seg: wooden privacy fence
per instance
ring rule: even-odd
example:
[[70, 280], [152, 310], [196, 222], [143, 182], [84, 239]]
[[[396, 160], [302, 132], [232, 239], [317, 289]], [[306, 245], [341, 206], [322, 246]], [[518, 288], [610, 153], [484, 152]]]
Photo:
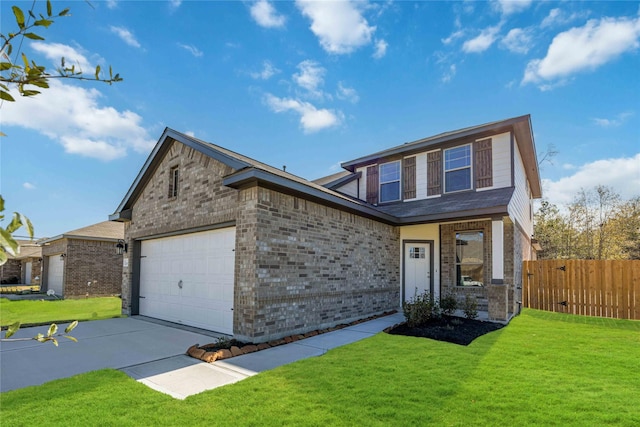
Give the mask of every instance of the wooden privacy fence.
[[592, 316], [640, 320], [640, 260], [536, 260], [538, 261], [523, 261], [523, 307], [550, 311]]

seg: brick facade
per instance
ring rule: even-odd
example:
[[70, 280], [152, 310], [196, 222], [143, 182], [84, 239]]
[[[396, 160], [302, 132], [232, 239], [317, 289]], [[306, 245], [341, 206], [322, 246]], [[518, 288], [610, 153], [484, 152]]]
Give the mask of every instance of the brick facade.
[[373, 314], [397, 308], [399, 300], [399, 232], [397, 228], [309, 201], [256, 186], [242, 191], [240, 215], [237, 224], [236, 296], [235, 323], [237, 337], [253, 341], [263, 341], [347, 322]]
[[47, 290], [47, 281], [48, 261], [47, 256], [65, 254], [63, 282], [63, 298], [75, 298], [118, 295], [122, 292], [122, 256], [116, 254], [115, 241], [86, 240], [62, 238], [43, 247], [43, 253], [44, 267], [42, 275], [42, 289]]
[[[236, 236], [234, 302], [234, 330], [237, 338], [258, 342], [341, 323], [399, 307], [399, 229], [316, 203], [256, 186], [239, 190], [228, 188], [222, 184], [223, 177], [234, 172], [231, 168], [180, 143], [173, 142], [167, 154], [161, 161], [133, 206], [131, 222], [125, 223], [125, 236], [130, 248], [140, 244], [139, 239], [235, 222]], [[131, 314], [135, 263], [134, 250], [127, 252], [129, 267], [124, 269], [122, 279], [123, 312]], [[177, 166], [179, 170], [178, 196], [169, 197], [169, 170]]]
[[22, 282], [25, 282], [27, 263], [31, 262], [31, 285], [41, 285], [42, 267], [42, 258], [29, 257], [21, 260], [21, 272]]
[[484, 220], [482, 221], [473, 221], [442, 224], [440, 229], [441, 231], [441, 295], [445, 295], [451, 291], [458, 299], [459, 306], [463, 303], [467, 295], [477, 298], [478, 310], [484, 311], [488, 311], [488, 295], [485, 287], [470, 287], [456, 286], [456, 232], [467, 231], [483, 231], [483, 260], [484, 264], [483, 279], [483, 284], [490, 284], [492, 276], [492, 224], [490, 220]]
[[9, 259], [6, 263], [0, 266], [0, 280], [4, 283], [19, 283], [21, 279], [21, 261], [17, 259]]

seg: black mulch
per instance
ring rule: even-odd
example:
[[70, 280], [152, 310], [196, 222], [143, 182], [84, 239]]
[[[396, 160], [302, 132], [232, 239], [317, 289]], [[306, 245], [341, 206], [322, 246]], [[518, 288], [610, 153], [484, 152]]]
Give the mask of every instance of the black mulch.
[[503, 324], [449, 316], [443, 316], [439, 319], [431, 320], [427, 325], [419, 327], [410, 327], [405, 323], [398, 325], [387, 332], [390, 334], [429, 338], [436, 340], [449, 342], [461, 345], [468, 345], [478, 337], [490, 332], [503, 328]]

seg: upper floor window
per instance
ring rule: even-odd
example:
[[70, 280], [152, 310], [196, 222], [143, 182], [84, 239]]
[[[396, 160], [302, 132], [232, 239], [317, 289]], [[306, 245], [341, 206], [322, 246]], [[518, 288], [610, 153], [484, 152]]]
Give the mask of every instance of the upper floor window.
[[170, 169], [169, 178], [169, 189], [168, 194], [169, 198], [174, 198], [178, 196], [179, 171], [178, 166], [175, 166]]
[[381, 203], [400, 200], [400, 161], [395, 161], [390, 163], [380, 164], [379, 169], [379, 179], [380, 187], [379, 198]]
[[452, 192], [471, 189], [471, 145], [465, 145], [449, 149], [444, 151], [445, 161], [445, 192]]

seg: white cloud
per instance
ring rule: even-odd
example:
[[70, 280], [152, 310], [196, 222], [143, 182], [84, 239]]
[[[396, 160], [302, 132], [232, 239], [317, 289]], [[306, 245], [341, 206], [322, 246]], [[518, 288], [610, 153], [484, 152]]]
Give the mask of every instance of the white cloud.
[[448, 37], [444, 39], [441, 39], [441, 42], [446, 45], [450, 44], [454, 41], [464, 36], [465, 32], [463, 29], [461, 29], [454, 32]]
[[279, 98], [268, 93], [263, 100], [271, 110], [277, 113], [292, 111], [300, 115], [300, 125], [305, 133], [311, 133], [319, 131], [323, 129], [334, 127], [340, 124], [343, 119], [342, 112], [325, 109], [318, 109], [310, 103], [301, 101], [296, 99], [286, 98]]
[[593, 70], [627, 52], [638, 48], [640, 35], [640, 18], [633, 19], [625, 18], [605, 18], [598, 20], [590, 20], [582, 27], [576, 27], [557, 35], [552, 41], [544, 58], [530, 61], [527, 66], [523, 77], [522, 84], [535, 83], [565, 78], [575, 73], [585, 70]]
[[182, 3], [182, 0], [170, 0], [169, 3], [170, 7], [175, 10], [176, 9], [180, 7]]
[[250, 7], [250, 13], [251, 15], [258, 25], [267, 28], [280, 28], [284, 27], [286, 21], [286, 17], [278, 13], [271, 3], [266, 0], [259, 0]]
[[338, 82], [338, 86], [336, 95], [338, 99], [345, 100], [355, 104], [359, 101], [359, 97], [356, 90], [352, 88], [344, 86], [343, 82]]
[[35, 190], [36, 188], [37, 187], [33, 184], [29, 182], [24, 182], [22, 186], [27, 190]]
[[263, 66], [262, 70], [258, 72], [254, 72], [250, 73], [251, 77], [255, 79], [267, 80], [276, 74], [281, 72], [280, 70], [273, 66], [271, 62], [267, 60], [263, 61]]
[[196, 47], [192, 45], [188, 45], [180, 43], [178, 43], [178, 46], [192, 54], [195, 57], [201, 57], [203, 56], [203, 52]]
[[49, 89], [43, 91], [40, 95], [30, 98], [21, 98], [14, 94], [17, 102], [4, 104], [2, 112], [3, 126], [18, 126], [34, 130], [60, 143], [66, 152], [108, 161], [126, 155], [128, 148], [139, 152], [148, 152], [156, 143], [141, 124], [142, 118], [132, 111], [119, 111], [112, 107], [100, 106], [98, 102], [102, 94], [97, 90], [68, 85], [56, 80], [51, 80]]
[[133, 47], [137, 48], [141, 47], [140, 43], [136, 40], [135, 36], [127, 29], [123, 27], [111, 26], [110, 28], [111, 32], [115, 34], [127, 44]]
[[576, 194], [582, 189], [591, 189], [598, 185], [611, 186], [624, 200], [639, 195], [640, 183], [640, 153], [630, 157], [616, 158], [600, 160], [580, 166], [574, 174], [555, 181], [543, 179], [543, 196], [553, 204], [564, 205], [572, 202]]
[[447, 83], [451, 81], [456, 74], [457, 68], [455, 64], [451, 64], [447, 70], [444, 73], [441, 79], [442, 83]]
[[462, 47], [463, 51], [467, 53], [479, 53], [483, 52], [489, 48], [495, 41], [498, 33], [500, 29], [500, 26], [495, 26], [491, 27], [488, 27], [481, 31], [479, 35], [472, 39], [465, 41]]
[[558, 8], [553, 8], [549, 13], [543, 20], [540, 25], [541, 28], [546, 28], [548, 27], [566, 24], [576, 19], [587, 16], [589, 13], [588, 11], [584, 11], [579, 13], [573, 13], [569, 15], [565, 12]]
[[562, 168], [565, 170], [574, 170], [578, 167], [574, 165], [569, 163], [566, 163], [562, 165]]
[[57, 68], [60, 64], [60, 59], [64, 57], [65, 59], [65, 66], [69, 67], [73, 65], [76, 66], [76, 70], [81, 70], [84, 72], [90, 72], [95, 69], [95, 65], [91, 64], [84, 54], [80, 53], [77, 49], [70, 46], [58, 43], [46, 43], [38, 41], [31, 43], [31, 48], [44, 55], [47, 59], [52, 60]]
[[494, 7], [498, 9], [504, 15], [508, 15], [521, 12], [527, 9], [531, 4], [533, 0], [498, 0], [494, 3]]
[[192, 137], [196, 138], [195, 137], [195, 132], [193, 131], [188, 131], [184, 132], [185, 134], [186, 135]]
[[310, 60], [306, 60], [300, 63], [299, 63], [297, 67], [300, 71], [292, 76], [295, 83], [309, 92], [309, 94], [315, 97], [322, 97], [323, 95], [322, 91], [318, 88], [324, 84], [324, 76], [326, 73], [326, 69], [320, 66], [316, 61]]
[[379, 59], [385, 56], [388, 47], [388, 43], [385, 40], [381, 39], [376, 41], [375, 46], [375, 51], [373, 55], [372, 55], [374, 59]]
[[624, 112], [617, 115], [616, 117], [608, 119], [606, 118], [593, 118], [592, 121], [597, 125], [603, 127], [617, 127], [623, 124], [626, 120], [635, 114], [632, 112]]
[[106, 2], [107, 8], [112, 9], [113, 9], [117, 8], [118, 4], [118, 1], [116, 0], [107, 0]]
[[296, 4], [302, 14], [311, 20], [311, 31], [319, 38], [320, 44], [328, 53], [337, 54], [345, 54], [350, 53], [363, 46], [369, 44], [376, 27], [369, 25], [366, 19], [362, 16], [361, 9], [367, 5], [366, 3], [347, 1], [309, 1], [297, 0]]
[[532, 42], [533, 38], [530, 29], [515, 28], [510, 30], [507, 34], [501, 41], [501, 46], [514, 53], [519, 53], [524, 54], [528, 53], [532, 46]]

